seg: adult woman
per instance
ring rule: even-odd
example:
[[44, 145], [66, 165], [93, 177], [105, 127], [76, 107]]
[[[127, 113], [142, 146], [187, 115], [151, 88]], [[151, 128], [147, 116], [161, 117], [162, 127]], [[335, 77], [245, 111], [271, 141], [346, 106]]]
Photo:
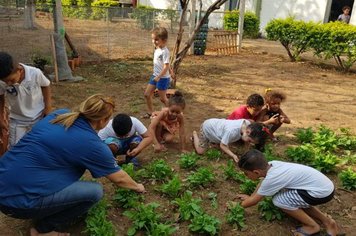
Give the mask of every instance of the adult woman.
[[89, 170], [94, 178], [99, 178], [104, 176], [119, 186], [141, 192], [145, 191], [144, 186], [135, 182], [129, 175], [118, 166], [109, 148], [101, 141], [96, 132], [105, 126], [113, 114], [114, 104], [110, 99], [100, 95], [93, 95], [84, 101], [76, 112], [70, 112], [64, 109], [55, 111], [37, 123], [29, 133], [16, 145], [0, 159], [0, 211], [15, 218], [32, 219], [37, 221], [35, 227], [31, 229], [31, 235], [66, 235], [65, 230], [69, 222], [73, 223], [81, 216], [85, 214], [92, 206], [102, 198], [103, 194], [102, 186], [97, 182], [79, 181], [85, 170]]

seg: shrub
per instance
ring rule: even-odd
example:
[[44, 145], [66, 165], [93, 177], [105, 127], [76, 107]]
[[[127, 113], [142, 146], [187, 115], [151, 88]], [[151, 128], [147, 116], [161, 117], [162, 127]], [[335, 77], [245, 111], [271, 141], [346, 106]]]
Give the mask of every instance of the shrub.
[[279, 220], [283, 219], [283, 212], [273, 204], [272, 199], [271, 197], [265, 197], [264, 200], [259, 202], [258, 206], [258, 210], [260, 213], [263, 219], [267, 221], [272, 221], [276, 219]]
[[[244, 36], [252, 38], [258, 38], [259, 34], [259, 27], [260, 21], [256, 14], [252, 12], [246, 12], [244, 16]], [[224, 29], [229, 30], [237, 30], [238, 28], [239, 15], [239, 11], [234, 10], [229, 12], [225, 13], [224, 18]]]
[[94, 20], [100, 19], [104, 19], [108, 18], [108, 20], [111, 20], [112, 17], [110, 13], [110, 7], [116, 7], [120, 4], [119, 3], [118, 1], [110, 0], [96, 0], [91, 4], [92, 8], [92, 12], [91, 19], [96, 19]]
[[306, 51], [310, 48], [310, 41], [312, 36], [311, 32], [316, 24], [317, 23], [311, 22], [306, 22], [299, 20], [298, 21], [291, 17], [284, 19], [274, 19], [269, 22], [265, 28], [265, 30], [267, 33], [267, 38], [270, 40], [279, 41], [283, 46], [286, 50], [291, 61], [295, 61], [300, 59], [300, 55]]
[[206, 235], [215, 235], [218, 233], [220, 226], [221, 222], [216, 217], [208, 215], [209, 214], [203, 213], [205, 214], [198, 215], [193, 218], [190, 225], [189, 226], [189, 230], [192, 232], [200, 233]]
[[226, 217], [227, 223], [228, 223], [235, 226], [240, 229], [245, 227], [245, 211], [243, 207], [238, 203], [234, 206], [230, 203], [228, 206], [228, 215], [226, 215]]
[[342, 185], [345, 189], [352, 190], [356, 190], [356, 172], [354, 171], [350, 168], [346, 169], [348, 170], [343, 170], [339, 175], [339, 179], [341, 180], [342, 184]]

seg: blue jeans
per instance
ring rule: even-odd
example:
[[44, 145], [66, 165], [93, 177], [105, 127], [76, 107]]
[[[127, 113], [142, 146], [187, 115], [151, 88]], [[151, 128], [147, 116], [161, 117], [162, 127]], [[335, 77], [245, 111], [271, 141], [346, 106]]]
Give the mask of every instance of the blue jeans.
[[[125, 155], [130, 148], [130, 145], [136, 144], [134, 145], [136, 146], [143, 140], [141, 136], [137, 135], [133, 135], [133, 136], [127, 138], [119, 139], [115, 137], [111, 137], [107, 138], [104, 142], [107, 144], [112, 144], [116, 145], [118, 149], [117, 153], [114, 154], [117, 155]], [[126, 164], [131, 163], [135, 164], [134, 165], [134, 166], [139, 167], [139, 163], [137, 158], [135, 157], [127, 156], [126, 154], [125, 161]]]
[[89, 209], [103, 197], [103, 188], [98, 182], [78, 181], [58, 192], [41, 198], [37, 206], [27, 209], [22, 209], [4, 206], [0, 205], [0, 210], [5, 214], [13, 218], [26, 219], [31, 219], [35, 220], [35, 228], [40, 233], [47, 233], [52, 231], [65, 232], [68, 227], [78, 221], [81, 216], [85, 216]]

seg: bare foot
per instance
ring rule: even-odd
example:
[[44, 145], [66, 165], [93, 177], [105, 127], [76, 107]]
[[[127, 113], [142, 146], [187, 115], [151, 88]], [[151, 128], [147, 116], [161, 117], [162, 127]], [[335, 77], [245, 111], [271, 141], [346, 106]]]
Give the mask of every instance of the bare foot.
[[326, 222], [325, 225], [327, 232], [330, 236], [336, 236], [339, 232], [338, 226], [337, 225], [335, 221], [335, 220], [332, 219], [330, 215], [327, 215], [329, 219], [327, 224]]

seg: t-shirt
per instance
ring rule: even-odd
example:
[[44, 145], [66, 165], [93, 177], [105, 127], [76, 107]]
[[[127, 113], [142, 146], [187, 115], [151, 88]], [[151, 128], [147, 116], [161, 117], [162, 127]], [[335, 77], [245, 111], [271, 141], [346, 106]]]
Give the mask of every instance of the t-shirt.
[[340, 21], [344, 22], [348, 24], [350, 20], [350, 15], [348, 15], [340, 14], [337, 19], [339, 21]]
[[267, 173], [266, 177], [262, 181], [257, 193], [264, 196], [272, 196], [278, 192], [283, 189], [288, 189], [305, 190], [312, 196], [317, 198], [321, 198], [329, 196], [334, 190], [334, 186], [331, 180], [323, 174], [317, 170], [308, 166], [303, 165], [299, 164], [279, 161], [272, 161], [268, 163], [271, 165], [271, 166]]
[[50, 81], [43, 75], [42, 71], [37, 68], [21, 64], [23, 67], [25, 72], [25, 76], [24, 80], [20, 83], [9, 86], [1, 80], [0, 85], [0, 95], [6, 94], [6, 98], [9, 105], [10, 111], [10, 118], [12, 118], [21, 121], [33, 121], [42, 115], [42, 111], [44, 110], [44, 102], [41, 87], [46, 87], [50, 85]]
[[250, 121], [244, 119], [236, 120], [232, 120], [220, 119], [212, 118], [214, 119], [209, 119], [204, 122], [202, 126], [203, 131], [205, 136], [210, 142], [217, 143], [221, 143], [225, 145], [238, 141], [241, 137], [241, 128], [244, 122], [246, 122], [246, 126], [250, 124]]
[[[130, 137], [136, 134], [142, 135], [147, 132], [147, 129], [141, 121], [134, 117], [130, 117], [132, 122], [132, 127], [128, 135], [128, 137]], [[98, 134], [101, 140], [104, 140], [110, 137], [114, 137], [119, 138], [115, 133], [114, 128], [113, 130], [112, 124], [113, 120], [111, 119], [105, 127], [98, 132]], [[127, 138], [126, 136], [125, 139]]]
[[242, 105], [234, 110], [227, 118], [229, 120], [247, 119], [255, 120], [258, 118], [256, 117], [252, 117], [250, 113], [248, 112], [247, 107], [246, 105]]
[[[154, 76], [158, 76], [161, 72], [162, 71], [165, 64], [169, 64], [170, 60], [170, 53], [167, 47], [159, 48], [159, 47], [155, 49], [153, 63], [154, 64], [153, 73]], [[169, 70], [167, 70], [166, 74], [161, 77], [168, 78], [170, 77]]]
[[61, 190], [75, 182], [82, 176], [85, 170], [89, 170], [93, 177], [96, 178], [109, 175], [120, 170], [108, 146], [102, 142], [95, 131], [86, 119], [79, 117], [72, 126], [67, 129], [61, 124], [53, 124], [49, 123], [59, 114], [63, 114], [69, 111], [65, 109], [53, 112], [35, 124], [31, 131], [24, 136], [15, 146], [0, 158], [0, 204], [11, 207], [20, 208], [30, 208], [37, 205], [39, 197], [47, 196]]

